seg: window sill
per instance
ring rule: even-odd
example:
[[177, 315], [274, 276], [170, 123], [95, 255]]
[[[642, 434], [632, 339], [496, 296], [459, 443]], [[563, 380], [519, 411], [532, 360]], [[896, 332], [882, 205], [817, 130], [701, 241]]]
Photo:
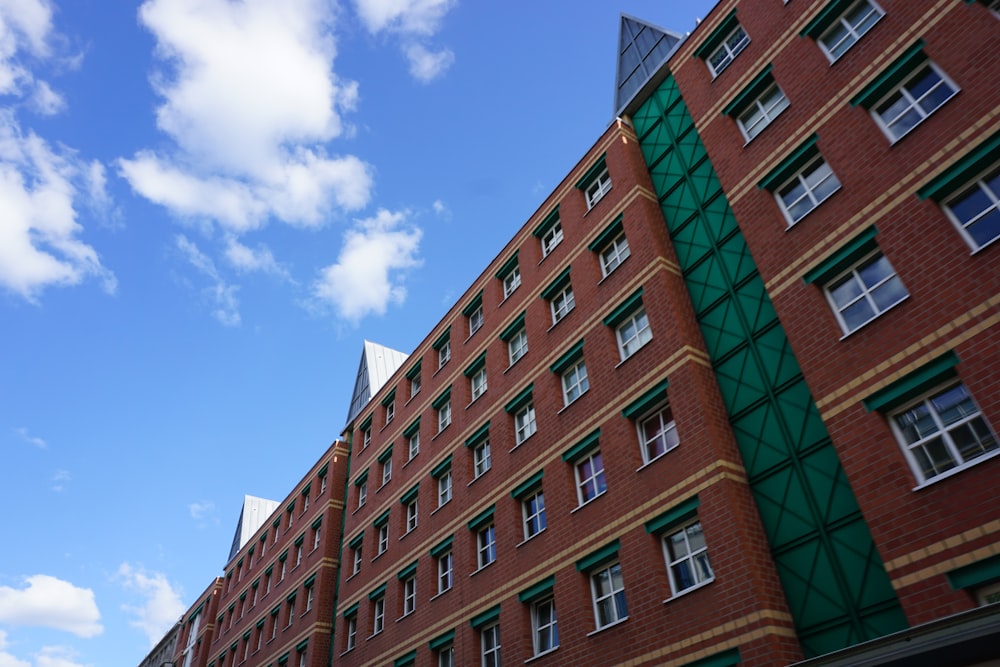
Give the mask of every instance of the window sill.
[[450, 421], [449, 423], [439, 430], [436, 434], [432, 436], [431, 440], [432, 442], [438, 438], [450, 425]]
[[621, 266], [631, 257], [631, 253], [629, 256], [619, 262], [619, 264], [609, 271], [605, 271], [603, 264], [601, 265], [602, 277], [598, 282], [597, 285], [601, 285], [611, 277], [613, 276], [620, 266]]
[[[617, 364], [614, 367], [616, 370], [623, 365], [628, 361], [634, 358], [641, 350], [647, 346], [652, 339], [651, 337], [650, 340], [645, 343], [634, 351], [627, 357], [623, 359]], [[621, 351], [619, 347], [619, 352], [621, 355]]]
[[978, 465], [986, 461], [1000, 456], [1000, 450], [995, 451], [978, 457], [940, 474], [918, 485], [911, 490], [915, 492], [919, 491], [958, 474]]
[[589, 392], [589, 387], [588, 390], [583, 392], [578, 396], [571, 402], [567, 404], [561, 409], [556, 413], [557, 415], [561, 414], [579, 401]]
[[413, 400], [419, 396], [420, 392], [418, 391], [410, 396], [404, 403], [403, 406], [405, 407], [409, 405]]
[[447, 505], [450, 501], [450, 498], [449, 500], [445, 502], [438, 505], [435, 509], [430, 512], [432, 516], [437, 512]]
[[590, 637], [622, 624], [628, 621], [630, 617], [626, 616], [626, 617], [620, 619], [588, 633], [587, 633], [586, 637]]
[[398, 623], [404, 619], [414, 614], [415, 610], [411, 610], [395, 620], [396, 623]]
[[508, 449], [509, 453], [513, 453], [516, 450], [523, 446], [525, 442], [527, 442], [537, 431], [534, 432], [519, 443], [515, 444], [515, 446], [509, 450]]
[[402, 465], [401, 468], [405, 469], [410, 463], [414, 461], [419, 454], [419, 451], [405, 461]]
[[383, 551], [372, 558], [371, 560], [372, 564], [387, 552]]
[[668, 453], [678, 446], [676, 444], [675, 446], [665, 451], [665, 452], [646, 462], [636, 469], [635, 472], [637, 473], [646, 469], [664, 457]]
[[519, 357], [511, 363], [510, 362], [508, 366], [503, 372], [503, 374], [507, 374], [507, 372], [511, 370], [518, 362], [526, 356], [527, 351]]
[[558, 320], [553, 322], [553, 324], [547, 329], [547, 333], [552, 331], [556, 326], [567, 319], [575, 310], [575, 305], [574, 308], [565, 314]]
[[376, 493], [378, 493], [384, 488], [391, 482], [391, 479], [385, 481], [376, 488]]
[[787, 224], [785, 231], [788, 232], [794, 228], [815, 211], [826, 201], [843, 188], [842, 184], [832, 191], [823, 199], [819, 201], [808, 211], [796, 221], [791, 221], [788, 213], [783, 204], [779, 202], [779, 208]]
[[584, 503], [579, 505], [569, 513], [573, 514], [577, 512], [590, 505], [597, 500], [602, 497], [607, 493], [606, 489], [597, 495], [593, 498]]
[[478, 400], [484, 396], [487, 390], [484, 390], [482, 393], [475, 397], [470, 401], [470, 403], [465, 406], [465, 409], [467, 409], [477, 402]]
[[480, 567], [476, 570], [472, 572], [469, 576], [472, 577], [476, 575], [485, 570], [494, 564], [497, 561], [495, 560]]
[[546, 528], [542, 528], [537, 532], [533, 535], [523, 540], [514, 546], [519, 549], [522, 545], [526, 544], [540, 535], [546, 531]]
[[374, 633], [366, 637], [366, 641], [369, 641], [381, 634], [382, 634], [382, 630], [378, 632]]
[[[970, 254], [970, 256], [974, 256], [988, 248], [994, 244], [1000, 242], [1000, 235], [999, 235], [991, 239], [982, 245], [974, 248]], [[966, 233], [964, 233], [964, 229], [961, 229], [961, 235], [969, 241]]]
[[662, 604], [667, 604], [677, 599], [702, 588], [714, 582], [714, 575], [713, 577], [703, 582], [687, 588], [680, 592], [675, 594], [671, 597], [664, 600]]
[[527, 664], [535, 661], [550, 655], [558, 650], [559, 646], [558, 645], [553, 648], [534, 655], [524, 661], [526, 665]]
[[452, 588], [448, 588], [448, 589], [439, 592], [430, 598], [429, 600], [432, 601], [444, 595], [450, 591], [452, 590]]
[[843, 334], [837, 341], [843, 341], [858, 332], [868, 327], [872, 323], [880, 319], [884, 315], [898, 306], [909, 300], [910, 296], [908, 293], [906, 296], [865, 322], [861, 324], [849, 332]]
[[416, 530], [417, 526], [413, 526], [415, 527], [409, 529], [402, 534], [397, 540], [401, 541]]
[[355, 647], [352, 647], [348, 649], [339, 654], [339, 657], [342, 657], [350, 653], [354, 650]]
[[490, 469], [477, 476], [467, 484], [467, 487], [471, 486], [474, 483], [486, 475], [492, 468], [490, 468]]

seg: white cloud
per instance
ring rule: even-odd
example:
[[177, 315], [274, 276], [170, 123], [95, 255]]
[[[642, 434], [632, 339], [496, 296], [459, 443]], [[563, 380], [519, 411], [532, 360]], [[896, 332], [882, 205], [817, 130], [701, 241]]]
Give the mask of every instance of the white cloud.
[[322, 269], [319, 278], [313, 283], [313, 297], [319, 303], [333, 307], [339, 316], [355, 323], [368, 314], [384, 314], [390, 303], [400, 303], [405, 299], [406, 291], [401, 279], [402, 272], [422, 265], [417, 255], [422, 234], [421, 229], [405, 224], [407, 212], [392, 213], [381, 208], [373, 217], [357, 221], [355, 228], [345, 233], [343, 246], [335, 263]]
[[44, 81], [38, 81], [34, 91], [31, 97], [31, 102], [32, 106], [39, 114], [49, 116], [57, 114], [65, 109], [66, 104], [63, 97], [51, 89], [48, 83]]
[[226, 238], [225, 256], [227, 260], [237, 271], [242, 273], [261, 272], [291, 280], [290, 273], [276, 261], [269, 247], [263, 244], [258, 244], [255, 249], [245, 245], [233, 237]]
[[81, 637], [91, 637], [101, 634], [103, 630], [93, 590], [77, 587], [66, 581], [47, 575], [37, 574], [25, 578], [26, 587], [21, 589], [0, 586], [0, 622], [15, 625], [45, 627], [66, 631]]
[[202, 519], [208, 514], [214, 510], [215, 506], [213, 502], [209, 501], [193, 502], [188, 506], [191, 517], [196, 520]]
[[69, 647], [59, 646], [45, 646], [41, 650], [35, 657], [35, 667], [85, 667], [83, 663], [77, 661], [78, 654], [75, 650]]
[[65, 487], [65, 482], [71, 481], [71, 475], [69, 471], [65, 470], [57, 470], [53, 475], [51, 479], [52, 485], [51, 489], [55, 492], [62, 492]]
[[46, 0], [0, 0], [0, 94], [22, 94], [25, 88], [30, 88], [34, 80], [32, 74], [19, 60], [19, 51], [25, 50], [37, 58], [46, 58], [50, 53], [48, 43], [52, 26], [52, 5]]
[[420, 44], [412, 44], [405, 49], [410, 66], [410, 74], [415, 78], [423, 82], [428, 82], [442, 74], [449, 68], [454, 61], [454, 53], [446, 48], [433, 53]]
[[7, 635], [4, 630], [0, 630], [0, 667], [32, 667], [30, 663], [19, 659], [7, 652], [8, 646]]
[[48, 445], [46, 441], [39, 437], [31, 435], [26, 427], [19, 427], [14, 429], [18, 436], [26, 442], [40, 449], [47, 449]]
[[180, 592], [175, 590], [164, 574], [156, 572], [147, 572], [142, 567], [137, 568], [123, 562], [117, 571], [125, 589], [139, 595], [142, 602], [138, 605], [123, 605], [122, 609], [133, 617], [129, 624], [139, 629], [146, 635], [151, 649], [188, 608], [181, 602]]
[[240, 287], [228, 283], [222, 278], [211, 258], [205, 254], [191, 241], [182, 235], [178, 235], [175, 242], [177, 247], [188, 262], [197, 270], [212, 281], [211, 285], [202, 291], [214, 307], [212, 314], [221, 324], [228, 326], [238, 326], [241, 322], [241, 316], [239, 310], [239, 302], [236, 295]]
[[402, 33], [409, 33], [423, 35], [430, 35], [436, 32], [445, 14], [456, 4], [456, 0], [354, 0], [356, 11], [370, 32], [375, 33], [385, 30]]

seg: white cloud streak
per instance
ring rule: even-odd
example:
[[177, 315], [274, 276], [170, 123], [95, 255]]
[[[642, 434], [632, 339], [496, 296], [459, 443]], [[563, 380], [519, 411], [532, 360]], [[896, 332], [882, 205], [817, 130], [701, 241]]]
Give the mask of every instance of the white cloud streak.
[[47, 449], [48, 445], [46, 441], [39, 437], [31, 435], [26, 427], [19, 427], [14, 429], [16, 434], [24, 441], [40, 449]]
[[220, 274], [211, 258], [200, 250], [197, 245], [182, 235], [178, 235], [175, 240], [176, 246], [181, 252], [185, 259], [201, 274], [210, 279], [212, 284], [203, 290], [203, 294], [214, 307], [212, 314], [215, 319], [226, 326], [239, 326], [242, 320], [239, 309], [239, 301], [237, 297], [239, 286], [227, 283]]
[[454, 61], [454, 53], [447, 49], [436, 52], [432, 52], [420, 44], [412, 44], [404, 50], [409, 62], [411, 76], [426, 84], [445, 72]]
[[200, 520], [206, 517], [210, 513], [214, 511], [215, 507], [214, 503], [210, 501], [201, 501], [189, 504], [188, 509], [192, 518], [196, 520]]
[[75, 586], [69, 582], [48, 575], [36, 574], [25, 578], [26, 587], [18, 589], [0, 585], [0, 623], [15, 625], [51, 628], [68, 632], [84, 638], [100, 635], [104, 630], [100, 622], [100, 614], [92, 590]]
[[138, 595], [141, 601], [138, 605], [123, 605], [122, 609], [131, 616], [130, 625], [139, 629], [147, 636], [150, 648], [156, 645], [166, 632], [188, 608], [181, 601], [180, 592], [173, 587], [164, 574], [156, 572], [148, 572], [140, 567], [135, 567], [128, 563], [121, 563], [118, 572], [118, 577], [126, 590]]
[[457, 0], [354, 0], [355, 10], [370, 33], [390, 32], [399, 36], [403, 53], [407, 59], [411, 76], [423, 83], [427, 83], [440, 76], [454, 63], [455, 55], [449, 48], [431, 49], [424, 43], [437, 33], [446, 14], [457, 4]]

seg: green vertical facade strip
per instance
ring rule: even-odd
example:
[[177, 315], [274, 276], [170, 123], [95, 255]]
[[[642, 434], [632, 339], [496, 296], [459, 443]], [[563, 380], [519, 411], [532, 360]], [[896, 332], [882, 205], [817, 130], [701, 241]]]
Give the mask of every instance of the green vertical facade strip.
[[641, 107], [632, 119], [685, 280], [748, 475], [749, 481], [804, 652], [808, 656], [817, 656], [906, 628], [906, 620], [853, 493], [748, 248], [673, 77], [669, 76]]

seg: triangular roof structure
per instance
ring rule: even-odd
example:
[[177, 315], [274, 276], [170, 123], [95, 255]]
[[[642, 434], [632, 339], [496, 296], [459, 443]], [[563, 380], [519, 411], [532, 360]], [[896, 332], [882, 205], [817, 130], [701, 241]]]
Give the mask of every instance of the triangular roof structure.
[[364, 408], [373, 396], [402, 365], [409, 356], [405, 353], [365, 340], [346, 424], [350, 424]]
[[620, 27], [619, 52], [616, 75], [615, 116], [619, 116], [628, 104], [659, 69], [683, 40], [683, 36], [653, 25], [622, 12]]
[[274, 501], [249, 495], [245, 495], [243, 504], [227, 562], [233, 558], [247, 542], [266, 521], [279, 505], [278, 501]]

